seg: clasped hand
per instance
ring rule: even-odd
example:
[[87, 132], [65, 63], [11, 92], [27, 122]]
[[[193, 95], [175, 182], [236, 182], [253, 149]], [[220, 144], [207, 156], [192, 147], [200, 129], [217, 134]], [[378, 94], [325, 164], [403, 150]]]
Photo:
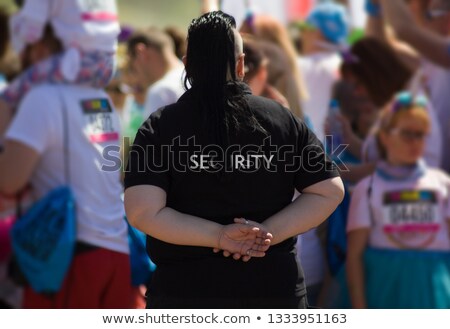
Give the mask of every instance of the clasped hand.
[[240, 218], [235, 218], [235, 223], [224, 226], [219, 237], [218, 248], [214, 248], [214, 252], [220, 252], [222, 249], [224, 257], [228, 257], [232, 255], [235, 260], [241, 259], [245, 262], [249, 261], [252, 257], [264, 257], [266, 252], [269, 248], [272, 241], [273, 237], [262, 224]]

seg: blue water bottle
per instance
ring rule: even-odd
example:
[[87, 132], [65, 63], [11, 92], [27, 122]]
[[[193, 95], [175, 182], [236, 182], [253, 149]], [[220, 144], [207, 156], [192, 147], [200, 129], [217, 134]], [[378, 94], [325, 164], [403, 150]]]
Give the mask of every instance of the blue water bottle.
[[340, 110], [339, 103], [336, 99], [332, 99], [330, 102], [329, 109], [329, 122], [330, 132], [332, 136], [332, 144], [334, 149], [335, 149], [340, 145], [343, 143], [342, 134], [342, 127], [341, 123], [338, 118], [340, 114]]

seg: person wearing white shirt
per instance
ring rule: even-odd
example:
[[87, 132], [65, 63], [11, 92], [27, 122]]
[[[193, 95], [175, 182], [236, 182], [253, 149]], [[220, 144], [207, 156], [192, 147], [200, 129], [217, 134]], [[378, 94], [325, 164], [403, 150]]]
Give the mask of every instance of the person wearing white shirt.
[[61, 51], [38, 62], [31, 63], [23, 62], [24, 72], [8, 85], [7, 89], [0, 93], [0, 112], [3, 112], [2, 116], [14, 113], [24, 95], [33, 87], [43, 83], [66, 84], [81, 84], [98, 88], [106, 87], [113, 74], [115, 63], [115, 53], [117, 46], [117, 40], [120, 30], [118, 19], [116, 2], [112, 0], [98, 0], [94, 1], [82, 0], [25, 0], [20, 10], [10, 18], [10, 39], [16, 53], [23, 57], [29, 55], [31, 45], [35, 44], [53, 34], [61, 41], [60, 45]]
[[155, 28], [148, 29], [136, 32], [128, 41], [128, 54], [130, 59], [131, 69], [148, 88], [145, 104], [144, 117], [146, 118], [160, 107], [175, 103], [185, 90], [183, 86], [183, 74], [184, 68], [183, 64], [176, 56], [173, 42], [167, 34]]
[[[75, 198], [77, 214], [77, 240], [74, 257], [61, 289], [51, 298], [44, 294], [37, 293], [30, 287], [25, 288], [23, 308], [126, 308], [130, 307], [131, 289], [131, 281], [127, 225], [124, 219], [124, 211], [121, 199], [122, 187], [119, 180], [119, 170], [104, 170], [110, 163], [104, 158], [104, 153], [108, 148], [119, 149], [119, 119], [104, 90], [78, 85], [58, 85], [42, 84], [27, 93], [6, 133], [4, 150], [0, 155], [0, 193], [6, 195], [17, 195], [30, 181], [37, 199], [43, 197], [52, 190], [68, 182]], [[52, 46], [60, 41], [54, 36], [48, 35], [46, 39], [34, 44], [30, 51], [36, 56], [28, 59], [32, 62], [43, 60], [55, 54], [60, 48]], [[65, 175], [65, 162], [66, 156], [69, 164]], [[64, 122], [68, 122], [66, 129], [64, 131]], [[69, 146], [65, 148], [65, 140]], [[64, 120], [64, 110], [67, 116]]]

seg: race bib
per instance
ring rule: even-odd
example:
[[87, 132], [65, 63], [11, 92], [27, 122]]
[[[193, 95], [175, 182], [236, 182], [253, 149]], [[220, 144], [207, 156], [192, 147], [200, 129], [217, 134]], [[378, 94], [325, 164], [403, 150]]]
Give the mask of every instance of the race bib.
[[113, 141], [118, 141], [119, 137], [119, 132], [114, 128], [113, 112], [108, 99], [104, 98], [102, 99], [91, 99], [82, 101], [81, 104], [83, 110], [85, 122], [85, 132], [89, 139], [93, 143], [101, 143]]
[[385, 193], [383, 199], [383, 231], [393, 242], [402, 247], [415, 248], [424, 248], [433, 241], [437, 233], [441, 227], [441, 222], [436, 192], [428, 190], [405, 190]]

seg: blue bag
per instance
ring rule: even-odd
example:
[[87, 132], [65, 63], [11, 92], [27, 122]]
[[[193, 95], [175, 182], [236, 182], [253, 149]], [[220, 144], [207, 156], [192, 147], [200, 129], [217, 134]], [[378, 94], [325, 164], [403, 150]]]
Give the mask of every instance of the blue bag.
[[68, 115], [65, 101], [61, 91], [60, 93], [62, 104], [63, 129], [64, 135], [63, 145], [64, 155], [64, 171], [66, 184], [51, 191], [44, 197], [33, 205], [23, 216], [18, 212], [16, 221], [11, 231], [11, 236], [14, 259], [21, 273], [36, 293], [55, 293], [59, 291], [72, 261], [76, 240], [76, 216], [74, 196], [70, 188], [69, 134]]
[[345, 262], [347, 251], [347, 241], [346, 226], [350, 202], [350, 196], [346, 189], [345, 193], [344, 200], [330, 216], [328, 219], [328, 224], [327, 237], [326, 250], [328, 266], [332, 275], [336, 275]]
[[17, 264], [33, 290], [39, 293], [54, 293], [60, 289], [71, 262], [74, 250], [76, 235], [76, 222], [74, 198], [70, 189], [64, 186], [53, 190], [35, 204], [16, 222], [11, 231], [12, 247]]
[[138, 286], [143, 284], [147, 284], [150, 279], [152, 274], [156, 268], [156, 266], [150, 259], [146, 251], [146, 238], [145, 234], [131, 226], [126, 218], [125, 219], [128, 225], [128, 238], [130, 250], [131, 275], [132, 279], [132, 286]]

